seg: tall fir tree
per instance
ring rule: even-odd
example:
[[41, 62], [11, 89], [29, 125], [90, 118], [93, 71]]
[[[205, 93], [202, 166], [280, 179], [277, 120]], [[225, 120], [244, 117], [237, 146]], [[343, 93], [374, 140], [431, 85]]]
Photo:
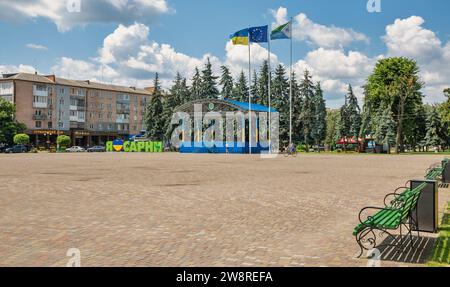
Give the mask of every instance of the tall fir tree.
[[303, 126], [301, 118], [303, 103], [299, 84], [295, 72], [293, 71], [291, 76], [292, 80], [292, 94], [293, 112], [292, 117], [293, 117], [292, 121], [293, 125], [293, 135], [292, 135], [294, 143], [298, 143], [302, 142], [304, 138], [303, 131]]
[[250, 90], [252, 97], [252, 102], [255, 103], [260, 103], [260, 97], [258, 89], [258, 76], [255, 70], [253, 72], [252, 80], [251, 78], [252, 84], [251, 82]]
[[426, 124], [427, 131], [425, 137], [425, 145], [429, 147], [435, 147], [439, 149], [441, 145], [445, 144], [446, 136], [444, 131], [443, 131], [441, 118], [440, 117], [436, 106], [430, 106], [428, 112]]
[[260, 69], [258, 77], [257, 86], [258, 99], [257, 103], [261, 104], [265, 106], [268, 106], [268, 93], [269, 73], [269, 67], [268, 62], [269, 61], [265, 60], [262, 65]]
[[212, 66], [210, 62], [210, 59], [208, 57], [206, 65], [205, 63], [205, 68], [202, 72], [201, 81], [201, 98], [204, 99], [217, 99], [219, 95], [219, 91], [218, 90], [216, 81], [218, 77], [213, 75]]
[[237, 81], [234, 86], [233, 95], [233, 99], [237, 101], [244, 102], [248, 102], [248, 96], [249, 90], [247, 82], [247, 78], [242, 70]]
[[374, 128], [374, 133], [373, 135], [376, 141], [381, 144], [387, 146], [388, 153], [390, 153], [391, 146], [395, 145], [396, 139], [396, 123], [393, 117], [391, 108], [388, 103], [384, 103], [378, 111], [378, 114], [374, 118], [377, 123]]
[[192, 79], [192, 82], [190, 90], [190, 100], [197, 100], [202, 98], [202, 80], [198, 67], [197, 68], [196, 66], [194, 75]]
[[222, 90], [221, 94], [222, 98], [228, 99], [232, 98], [233, 88], [234, 87], [233, 80], [229, 68], [225, 66], [222, 66], [221, 69], [222, 72], [219, 84], [221, 85], [222, 89]]
[[164, 117], [164, 112], [162, 98], [162, 92], [159, 80], [159, 76], [156, 72], [154, 82], [154, 89], [151, 98], [150, 102], [147, 107], [145, 119], [147, 131], [147, 136], [150, 140], [155, 141], [162, 141], [166, 132], [165, 127], [166, 120]]
[[165, 137], [166, 139], [170, 138], [173, 128], [170, 124], [172, 117], [174, 112], [177, 107], [184, 103], [186, 95], [188, 97], [188, 92], [186, 91], [187, 87], [182, 87], [186, 82], [178, 72], [172, 86], [167, 94], [163, 103], [163, 112]]
[[302, 80], [300, 84], [300, 91], [303, 103], [303, 108], [300, 116], [303, 126], [304, 142], [308, 151], [311, 144], [313, 144], [313, 133], [312, 135], [313, 130], [315, 114], [314, 101], [313, 102], [314, 96], [314, 85], [312, 81], [311, 76], [308, 70], [305, 70]]
[[316, 84], [315, 89], [313, 101], [314, 109], [314, 117], [312, 135], [313, 140], [316, 145], [323, 143], [326, 137], [326, 130], [327, 126], [326, 120], [327, 114], [325, 102], [323, 95], [323, 91], [320, 82]]
[[358, 104], [358, 100], [354, 94], [352, 86], [349, 84], [348, 88], [347, 101], [346, 111], [346, 115], [348, 118], [349, 123], [348, 124], [348, 134], [345, 136], [354, 137], [356, 140], [359, 136], [361, 127], [361, 121], [360, 108]]
[[279, 64], [275, 70], [272, 88], [273, 97], [272, 98], [273, 108], [279, 111], [279, 130], [280, 146], [283, 147], [289, 143], [289, 105], [288, 92], [289, 84], [286, 78], [286, 73], [285, 69], [283, 65]]

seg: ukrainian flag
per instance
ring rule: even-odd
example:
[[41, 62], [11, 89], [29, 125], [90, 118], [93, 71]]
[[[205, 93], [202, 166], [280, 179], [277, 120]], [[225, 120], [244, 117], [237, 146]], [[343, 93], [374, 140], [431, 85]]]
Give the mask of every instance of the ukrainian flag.
[[232, 41], [233, 45], [248, 45], [249, 43], [249, 30], [247, 29], [243, 29], [231, 35], [230, 38]]

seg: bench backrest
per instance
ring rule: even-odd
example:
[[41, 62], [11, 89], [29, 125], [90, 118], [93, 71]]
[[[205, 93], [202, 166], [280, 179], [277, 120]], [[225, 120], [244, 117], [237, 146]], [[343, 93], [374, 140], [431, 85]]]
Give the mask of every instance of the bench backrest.
[[402, 220], [409, 216], [410, 212], [416, 207], [421, 193], [424, 188], [426, 187], [426, 183], [423, 183], [413, 189], [406, 190], [405, 192], [398, 196], [397, 201], [398, 201], [396, 205], [399, 206], [398, 211], [399, 209], [400, 215]]

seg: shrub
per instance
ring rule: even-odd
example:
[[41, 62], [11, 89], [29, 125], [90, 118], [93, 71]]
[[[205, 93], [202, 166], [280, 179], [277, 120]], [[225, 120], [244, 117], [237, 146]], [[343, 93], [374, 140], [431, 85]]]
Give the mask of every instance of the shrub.
[[20, 145], [25, 145], [29, 143], [30, 141], [30, 137], [26, 134], [18, 134], [14, 136], [13, 140], [15, 144]]
[[60, 147], [64, 147], [64, 148], [70, 145], [71, 141], [71, 138], [69, 136], [63, 135], [61, 135], [57, 137], [57, 143]]

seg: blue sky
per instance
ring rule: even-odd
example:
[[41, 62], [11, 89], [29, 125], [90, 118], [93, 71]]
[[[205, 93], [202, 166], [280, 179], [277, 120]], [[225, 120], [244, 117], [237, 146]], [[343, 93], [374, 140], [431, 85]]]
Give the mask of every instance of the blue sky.
[[[123, 7], [112, 6], [115, 0], [81, 1], [81, 12], [68, 14], [70, 20], [62, 20], [57, 17], [66, 18], [65, 0], [60, 0], [59, 7], [54, 8], [53, 1], [44, 0], [28, 1], [12, 1], [0, 0], [0, 31], [4, 40], [0, 46], [0, 72], [35, 69], [42, 73], [59, 72], [60, 76], [87, 78], [127, 84], [148, 85], [155, 71], [162, 73], [165, 84], [169, 84], [174, 72], [180, 69], [188, 78], [193, 67], [203, 62], [206, 56], [214, 57], [217, 66], [223, 63], [234, 66], [236, 74], [242, 67], [242, 50], [227, 46], [228, 35], [242, 28], [266, 24], [275, 25], [276, 18], [294, 17], [294, 34], [297, 26], [298, 34], [294, 42], [294, 62], [299, 73], [305, 68], [312, 69], [317, 81], [325, 82], [330, 107], [341, 103], [347, 82], [354, 85], [362, 98], [360, 87], [379, 56], [407, 56], [417, 58], [425, 77], [430, 79], [431, 85], [427, 86], [428, 102], [435, 102], [442, 99], [439, 90], [446, 85], [450, 85], [449, 78], [445, 76], [445, 64], [450, 54], [450, 22], [443, 11], [450, 11], [450, 0], [381, 0], [382, 13], [368, 13], [366, 8], [367, 0], [348, 0], [344, 1], [318, 0], [275, 1], [263, 0], [238, 1], [186, 0], [149, 0], [150, 6], [133, 8], [138, 1], [122, 1]], [[276, 62], [288, 64], [288, 41], [277, 41], [272, 44]], [[328, 33], [338, 37], [342, 33], [350, 37], [348, 41], [337, 39], [331, 41], [320, 37]], [[265, 52], [263, 44], [261, 49], [255, 48], [255, 66], [259, 63]], [[107, 48], [104, 39], [114, 34], [114, 39]], [[335, 66], [335, 73], [328, 68], [322, 67], [328, 62]], [[130, 43], [127, 50], [113, 41]], [[391, 24], [392, 32], [386, 41], [387, 28]], [[109, 59], [98, 51], [102, 48], [108, 52]], [[96, 73], [87, 73], [85, 69], [97, 69]], [[164, 43], [170, 45], [170, 49], [161, 48]], [[405, 21], [393, 25], [397, 19]], [[124, 29], [116, 31], [121, 23]], [[100, 65], [103, 72], [99, 77]], [[146, 50], [144, 57], [140, 52]], [[172, 60], [175, 56], [180, 59]]]

